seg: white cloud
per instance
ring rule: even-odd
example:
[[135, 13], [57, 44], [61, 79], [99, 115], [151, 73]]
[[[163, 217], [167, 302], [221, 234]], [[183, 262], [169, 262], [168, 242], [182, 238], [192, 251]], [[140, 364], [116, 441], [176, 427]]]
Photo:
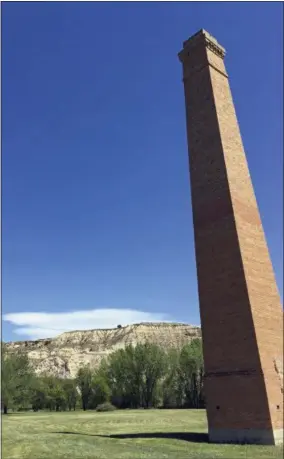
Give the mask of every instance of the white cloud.
[[13, 332], [31, 339], [47, 338], [56, 336], [66, 331], [83, 330], [87, 330], [101, 328], [115, 328], [119, 323], [123, 326], [135, 323], [146, 322], [153, 322], [168, 321], [169, 319], [167, 315], [160, 313], [156, 313], [146, 312], [128, 309], [109, 309], [99, 309], [76, 311], [52, 313], [45, 313], [25, 312], [4, 314], [3, 320], [9, 322], [16, 327]]

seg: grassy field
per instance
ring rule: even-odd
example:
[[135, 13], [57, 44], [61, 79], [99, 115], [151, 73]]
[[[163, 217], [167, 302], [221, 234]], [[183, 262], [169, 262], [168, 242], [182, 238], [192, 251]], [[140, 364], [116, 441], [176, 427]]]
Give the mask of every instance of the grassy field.
[[207, 443], [205, 412], [192, 410], [138, 410], [136, 411], [121, 411], [106, 413], [86, 412], [13, 414], [2, 417], [2, 459], [133, 459], [207, 459], [222, 458], [227, 459], [274, 458], [283, 458], [283, 448], [239, 445], [215, 445]]

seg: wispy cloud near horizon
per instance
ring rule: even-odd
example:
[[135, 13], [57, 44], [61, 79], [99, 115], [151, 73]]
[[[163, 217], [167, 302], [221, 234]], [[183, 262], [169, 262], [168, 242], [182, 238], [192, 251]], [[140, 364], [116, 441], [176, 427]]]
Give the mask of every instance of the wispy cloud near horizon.
[[170, 321], [170, 317], [167, 314], [146, 312], [130, 309], [108, 308], [100, 308], [102, 309], [80, 310], [61, 312], [31, 312], [9, 313], [3, 315], [3, 320], [17, 327], [13, 331], [16, 335], [24, 336], [30, 339], [51, 338], [67, 331], [98, 329], [101, 328], [114, 328], [119, 324], [123, 326], [141, 322], [153, 322]]

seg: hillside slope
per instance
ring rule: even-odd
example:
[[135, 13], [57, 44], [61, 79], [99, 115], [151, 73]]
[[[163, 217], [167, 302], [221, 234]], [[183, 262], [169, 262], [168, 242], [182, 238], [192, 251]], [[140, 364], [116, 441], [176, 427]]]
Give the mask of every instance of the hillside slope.
[[113, 329], [98, 329], [87, 331], [78, 331], [66, 332], [52, 339], [44, 339], [33, 341], [22, 341], [6, 343], [5, 346], [8, 352], [12, 352], [21, 351], [27, 354], [31, 363], [37, 374], [46, 373], [56, 375], [63, 378], [69, 377], [74, 378], [79, 368], [84, 365], [89, 363], [91, 367], [95, 368], [99, 365], [101, 360], [112, 352], [118, 349], [123, 348], [128, 344], [135, 345], [146, 341], [160, 345], [165, 349], [171, 347], [180, 348], [194, 338], [201, 336], [201, 328], [185, 324], [171, 323], [142, 323]]

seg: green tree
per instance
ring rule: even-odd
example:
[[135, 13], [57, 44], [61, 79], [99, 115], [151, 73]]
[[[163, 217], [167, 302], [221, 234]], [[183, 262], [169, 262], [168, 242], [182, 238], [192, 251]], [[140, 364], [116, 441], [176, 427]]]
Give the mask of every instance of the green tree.
[[31, 401], [32, 408], [34, 411], [38, 411], [44, 409], [47, 405], [47, 398], [46, 396], [48, 391], [47, 384], [45, 384], [45, 382], [43, 378], [39, 377], [37, 377], [33, 386]]
[[45, 387], [45, 405], [50, 411], [54, 410], [56, 411], [65, 410], [67, 404], [66, 400], [66, 396], [63, 385], [63, 380], [52, 375], [45, 375], [43, 379]]
[[63, 389], [65, 396], [66, 403], [69, 410], [70, 411], [73, 409], [75, 412], [77, 397], [78, 399], [78, 391], [76, 385], [76, 380], [68, 379], [66, 379], [62, 381]]
[[35, 377], [34, 373], [30, 366], [28, 358], [25, 354], [18, 353], [8, 354], [3, 348], [2, 353], [2, 366], [1, 370], [2, 376], [2, 401], [4, 410], [4, 414], [7, 414], [9, 407], [14, 408], [27, 408], [30, 402], [32, 394], [32, 388]]
[[89, 405], [91, 408], [95, 408], [99, 405], [110, 401], [111, 393], [111, 391], [109, 387], [106, 379], [103, 375], [99, 373], [95, 373], [92, 378], [91, 384], [92, 392], [90, 397], [90, 401]]
[[136, 403], [137, 401], [137, 390], [133, 387], [134, 381], [134, 375], [131, 366], [133, 362], [132, 352], [133, 352], [132, 346], [128, 346], [124, 349], [120, 349], [112, 354], [110, 356], [107, 365], [107, 369], [106, 371], [108, 384], [111, 390], [112, 396], [112, 402], [117, 406], [124, 408], [132, 407], [133, 408], [137, 407]]
[[204, 374], [203, 364], [202, 343], [200, 339], [194, 339], [191, 343], [185, 345], [181, 351], [180, 355], [178, 373], [178, 378], [180, 391], [183, 393], [184, 403], [185, 407], [196, 408], [203, 407], [204, 403], [203, 396], [203, 372]]
[[142, 369], [141, 387], [142, 397], [142, 406], [146, 408], [156, 406], [159, 402], [158, 392], [160, 380], [166, 375], [167, 367], [167, 356], [163, 349], [155, 344], [146, 343], [137, 345], [135, 349], [135, 353], [136, 361], [141, 372]]
[[162, 383], [162, 387], [163, 407], [168, 408], [177, 408], [182, 406], [183, 401], [183, 397], [178, 376], [179, 366], [179, 361], [180, 353], [177, 349], [173, 348], [167, 352], [167, 358], [168, 362], [167, 371], [166, 375]]
[[113, 403], [123, 408], [129, 407], [134, 408], [143, 407], [147, 408], [157, 405], [159, 401], [160, 383], [166, 372], [166, 354], [160, 347], [149, 343], [139, 344], [135, 347], [129, 345], [111, 355], [108, 362], [108, 372], [107, 370], [108, 384], [112, 391], [112, 399]]
[[88, 365], [79, 369], [77, 374], [76, 381], [78, 387], [80, 392], [82, 405], [82, 408], [84, 411], [88, 409], [92, 392], [92, 373]]

